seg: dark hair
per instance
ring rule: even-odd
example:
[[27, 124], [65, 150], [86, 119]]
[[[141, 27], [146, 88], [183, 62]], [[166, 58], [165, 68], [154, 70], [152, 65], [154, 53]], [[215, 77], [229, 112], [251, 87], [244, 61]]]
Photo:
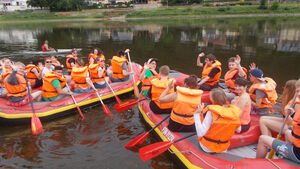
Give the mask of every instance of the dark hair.
[[206, 58], [210, 61], [215, 61], [216, 57], [212, 54], [208, 54], [207, 56], [206, 54]]
[[118, 52], [118, 55], [119, 57], [126, 54], [125, 53], [125, 52], [121, 50]]
[[231, 62], [235, 62], [236, 58], [235, 60], [235, 57], [231, 57], [228, 59], [228, 63]]
[[60, 66], [55, 66], [54, 70], [62, 70], [64, 69]]
[[235, 81], [235, 85], [244, 86], [248, 86], [249, 83], [248, 80], [247, 80], [244, 78], [237, 78]]
[[101, 49], [100, 49], [98, 49], [98, 53], [99, 55], [104, 53], [103, 52]]
[[198, 88], [197, 77], [196, 75], [190, 75], [190, 76], [184, 79], [184, 84], [189, 88], [193, 89], [197, 89]]
[[82, 58], [78, 58], [77, 61], [77, 62], [80, 66], [84, 66], [85, 64], [84, 60]]
[[39, 62], [41, 62], [39, 58], [35, 57], [34, 59], [33, 57], [32, 64], [33, 64], [37, 66], [38, 66]]

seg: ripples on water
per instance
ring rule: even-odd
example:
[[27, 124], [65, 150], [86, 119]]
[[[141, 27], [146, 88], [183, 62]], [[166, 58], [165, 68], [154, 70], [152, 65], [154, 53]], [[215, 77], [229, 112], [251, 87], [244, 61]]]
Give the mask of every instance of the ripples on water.
[[[271, 18], [267, 19], [263, 18], [253, 19], [226, 19], [203, 20], [147, 21], [147, 23], [109, 23], [93, 22], [71, 23], [15, 24], [1, 25], [0, 34], [0, 56], [22, 61], [28, 63], [34, 55], [24, 55], [22, 51], [39, 50], [44, 40], [48, 39], [51, 46], [58, 48], [68, 48], [79, 47], [83, 49], [79, 56], [87, 58], [88, 54], [93, 47], [100, 47], [108, 60], [120, 49], [130, 48], [132, 59], [141, 64], [151, 57], [159, 57], [159, 65], [168, 64], [171, 68], [187, 73], [200, 75], [201, 70], [196, 67], [196, 56], [201, 51], [214, 53], [223, 64], [223, 75], [227, 69], [227, 59], [239, 53], [242, 57], [242, 62], [245, 66], [254, 61], [263, 69], [266, 75], [275, 79], [278, 84], [279, 92], [286, 80], [299, 78], [300, 70], [298, 65], [300, 60], [300, 24], [297, 19], [291, 19], [281, 18], [277, 19]], [[45, 132], [39, 136], [35, 137], [31, 135], [30, 126], [1, 127], [0, 146], [0, 168], [122, 168], [126, 169], [139, 168], [157, 168], [161, 169], [178, 168], [166, 153], [145, 163], [140, 160], [137, 152], [125, 150], [123, 146], [141, 133], [147, 131], [139, 116], [137, 111], [128, 110], [121, 113], [113, 111], [114, 117], [110, 118], [105, 115], [99, 105], [85, 112], [86, 121], [80, 120], [77, 112], [68, 117], [43, 124]], [[143, 146], [157, 141], [150, 135]], [[108, 107], [112, 110], [115, 103], [108, 103]], [[64, 63], [64, 55], [59, 59]]]

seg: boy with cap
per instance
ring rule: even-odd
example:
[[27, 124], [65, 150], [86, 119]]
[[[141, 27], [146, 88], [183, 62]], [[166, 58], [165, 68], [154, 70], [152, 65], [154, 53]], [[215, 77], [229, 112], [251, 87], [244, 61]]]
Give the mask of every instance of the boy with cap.
[[273, 105], [275, 104], [278, 97], [275, 89], [276, 89], [277, 84], [276, 83], [273, 79], [266, 77], [264, 79], [262, 70], [255, 67], [249, 67], [251, 68], [250, 73], [250, 81], [253, 83], [250, 88], [249, 91], [250, 96], [252, 101], [251, 106], [252, 104], [252, 113], [254, 113], [260, 115], [267, 115]]

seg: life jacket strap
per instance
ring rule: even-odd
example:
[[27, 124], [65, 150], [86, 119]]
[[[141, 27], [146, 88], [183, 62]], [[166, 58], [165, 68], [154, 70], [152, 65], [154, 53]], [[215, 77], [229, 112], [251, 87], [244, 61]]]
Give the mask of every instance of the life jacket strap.
[[174, 114], [181, 117], [189, 118], [194, 117], [193, 115], [179, 114], [174, 111], [173, 112]]
[[13, 93], [9, 93], [12, 94], [19, 94], [25, 92], [27, 90], [24, 90], [19, 92]]
[[87, 84], [87, 82], [79, 83], [80, 82], [75, 82], [75, 84]]
[[216, 140], [208, 138], [204, 136], [202, 137], [208, 141], [213, 142], [219, 144], [223, 144], [228, 143], [228, 139], [227, 141]]
[[292, 131], [292, 136], [293, 136], [298, 139], [300, 139], [300, 136], [296, 134]]

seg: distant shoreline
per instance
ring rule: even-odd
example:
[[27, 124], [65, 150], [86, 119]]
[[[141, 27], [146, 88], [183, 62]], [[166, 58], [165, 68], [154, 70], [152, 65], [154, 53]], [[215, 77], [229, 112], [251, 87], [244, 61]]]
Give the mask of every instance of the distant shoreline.
[[84, 18], [64, 19], [45, 19], [29, 20], [9, 21], [0, 21], [0, 24], [11, 23], [30, 23], [49, 22], [62, 22], [67, 21], [65, 22], [82, 21], [118, 21], [137, 20], [154, 20], [173, 19], [195, 19], [200, 18], [198, 19], [205, 18], [235, 18], [254, 17], [275, 17], [280, 16], [278, 17], [293, 16], [300, 16], [300, 13], [284, 13], [280, 14], [244, 14], [246, 15], [240, 14], [220, 15], [212, 15], [192, 16], [177, 16], [171, 17], [173, 16], [165, 17], [133, 17], [127, 18], [124, 16], [119, 17], [103, 18]]

